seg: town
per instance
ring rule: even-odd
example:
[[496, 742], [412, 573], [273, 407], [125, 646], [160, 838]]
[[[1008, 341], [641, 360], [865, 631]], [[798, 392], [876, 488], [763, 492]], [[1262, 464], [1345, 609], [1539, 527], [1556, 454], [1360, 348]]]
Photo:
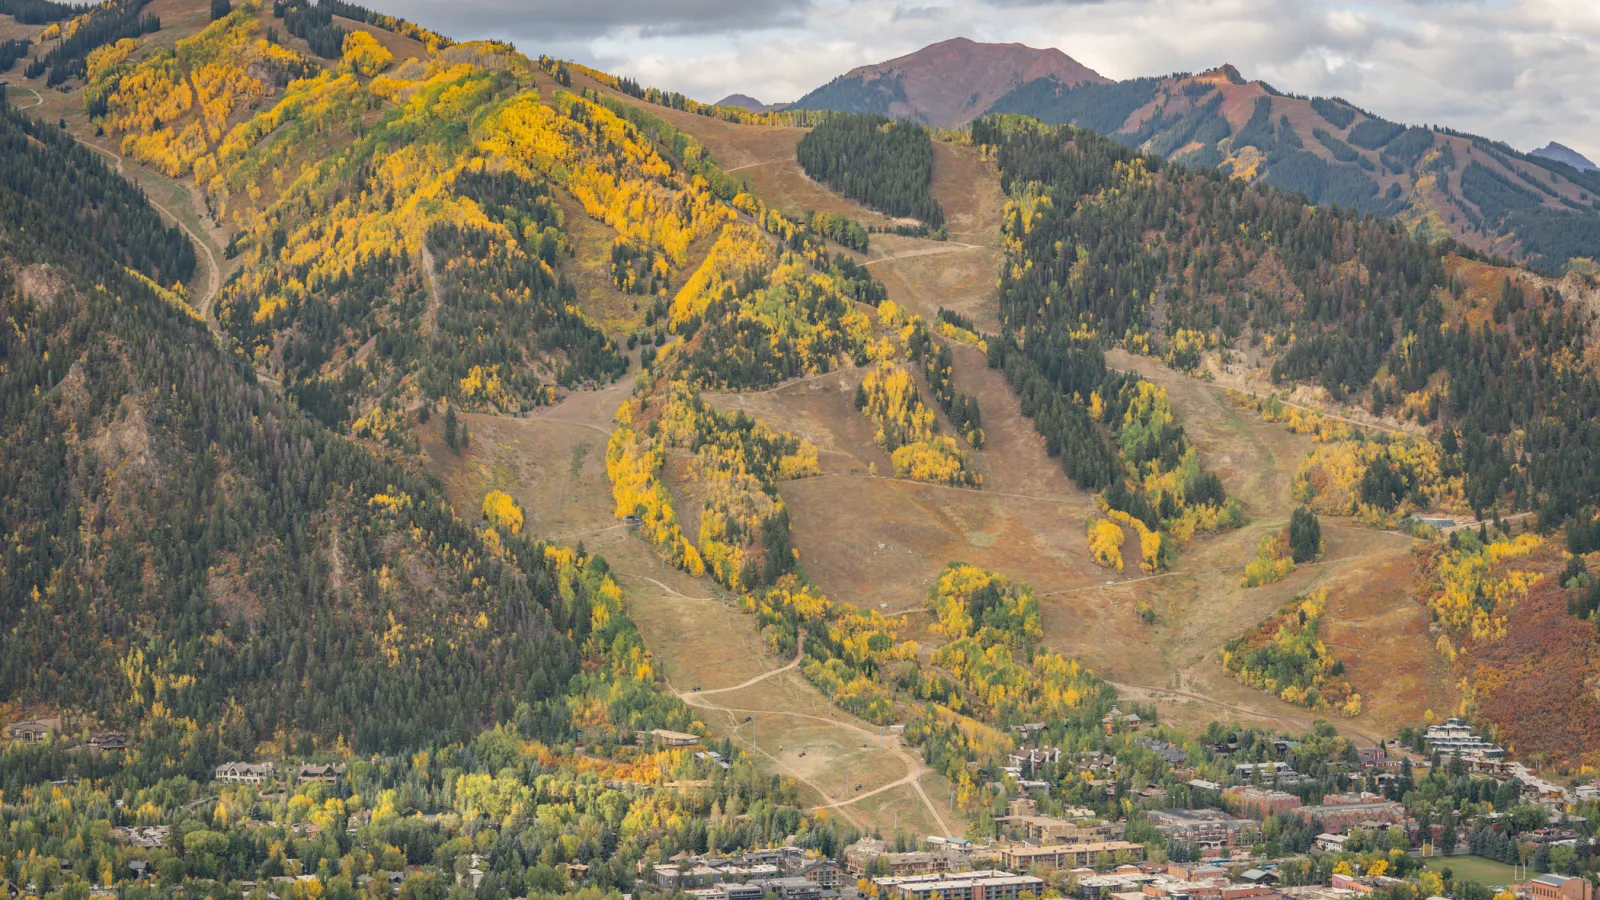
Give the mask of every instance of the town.
[[[1567, 788], [1542, 778], [1458, 719], [1414, 729], [1372, 747], [1357, 748], [1325, 728], [1297, 739], [1216, 728], [1199, 741], [1153, 727], [1137, 714], [1112, 710], [1095, 734], [1095, 748], [1075, 750], [1045, 742], [1058, 728], [1034, 722], [1011, 729], [1022, 745], [992, 769], [994, 796], [1009, 798], [964, 835], [863, 834], [813, 821], [751, 843], [702, 835], [685, 846], [653, 830], [635, 854], [623, 854], [622, 831], [582, 845], [566, 840], [540, 854], [545, 888], [619, 890], [625, 896], [680, 896], [706, 900], [890, 900], [1009, 900], [1058, 897], [1085, 900], [1427, 900], [1594, 900], [1598, 843], [1592, 838], [1600, 786], [1589, 780]], [[511, 894], [504, 845], [484, 836], [512, 832], [547, 813], [538, 796], [496, 777], [457, 775], [451, 803], [437, 809], [377, 785], [419, 781], [402, 761], [229, 761], [212, 768], [206, 783], [190, 785], [196, 798], [161, 810], [96, 793], [106, 810], [98, 854], [82, 844], [9, 864], [0, 888], [10, 896], [165, 896], [185, 877], [215, 871], [225, 894], [259, 900], [329, 896], [508, 900], [533, 893], [534, 867], [522, 869], [523, 894]], [[578, 779], [624, 803], [642, 804], [657, 794], [685, 795], [737, 779], [744, 764], [735, 749], [693, 733], [654, 728], [634, 735], [630, 745], [592, 750], [613, 759], [672, 758], [678, 769], [670, 782]], [[20, 752], [48, 750], [82, 760], [113, 762], [131, 748], [127, 733], [61, 734], [55, 720], [10, 725], [6, 734]], [[245, 877], [222, 878], [229, 866], [216, 853], [245, 858], [252, 838], [267, 852]], [[1, 794], [0, 814], [16, 828], [26, 811]], [[466, 795], [509, 791], [531, 806]], [[74, 789], [58, 780], [52, 797]], [[91, 866], [70, 857], [88, 850]], [[1318, 759], [1330, 747], [1339, 759]]]

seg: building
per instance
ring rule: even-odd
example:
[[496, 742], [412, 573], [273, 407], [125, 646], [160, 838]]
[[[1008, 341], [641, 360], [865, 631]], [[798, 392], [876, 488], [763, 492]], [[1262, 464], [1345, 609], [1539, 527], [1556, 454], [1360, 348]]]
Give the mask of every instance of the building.
[[1237, 815], [1263, 820], [1269, 816], [1282, 814], [1303, 804], [1299, 797], [1279, 791], [1261, 788], [1250, 785], [1229, 787], [1221, 793], [1224, 806]]
[[1006, 872], [980, 870], [952, 875], [944, 874], [878, 878], [874, 881], [882, 896], [907, 900], [1011, 900], [1025, 892], [1040, 895], [1045, 882], [1040, 878]]
[[1135, 713], [1123, 713], [1119, 708], [1115, 706], [1101, 719], [1105, 733], [1111, 734], [1120, 726], [1129, 731], [1139, 731], [1142, 726], [1142, 718]]
[[1336, 834], [1324, 832], [1317, 835], [1315, 839], [1315, 848], [1324, 852], [1335, 853], [1343, 852], [1349, 835], [1343, 834]]
[[1485, 741], [1466, 724], [1455, 718], [1450, 718], [1444, 724], [1429, 726], [1424, 735], [1424, 740], [1432, 751], [1447, 756], [1455, 754], [1486, 759], [1499, 759], [1505, 757], [1505, 751], [1495, 744]]
[[1026, 872], [1035, 868], [1050, 871], [1093, 866], [1101, 854], [1105, 854], [1117, 863], [1144, 861], [1146, 848], [1141, 844], [1118, 840], [1113, 841], [1035, 846], [1019, 845], [1000, 848], [999, 863], [1001, 867], [1014, 872]]
[[1357, 827], [1380, 827], [1405, 824], [1409, 819], [1403, 804], [1383, 799], [1380, 795], [1364, 793], [1324, 795], [1322, 805], [1297, 807], [1294, 811], [1306, 823], [1320, 823], [1321, 831], [1343, 834]]
[[659, 728], [637, 732], [637, 738], [640, 742], [669, 747], [685, 747], [697, 745], [701, 742], [701, 738], [696, 735]]
[[270, 762], [257, 764], [241, 762], [230, 762], [216, 767], [214, 775], [215, 780], [227, 783], [258, 785], [271, 778], [274, 772], [274, 765]]
[[1259, 776], [1264, 782], [1279, 779], [1292, 780], [1298, 777], [1298, 773], [1286, 762], [1280, 761], [1268, 761], [1270, 762], [1236, 764], [1234, 768], [1235, 777], [1242, 779], [1250, 780]]
[[766, 879], [754, 885], [776, 894], [782, 900], [820, 900], [824, 889], [817, 883], [801, 877]]
[[1533, 878], [1523, 886], [1531, 900], [1595, 900], [1596, 892], [1595, 887], [1582, 877], [1565, 876], [1556, 874], [1545, 874]]
[[1007, 815], [996, 819], [997, 826], [1019, 833], [1023, 840], [1045, 843], [1081, 843], [1119, 839], [1123, 833], [1123, 825], [1097, 819], [1093, 811], [1086, 808], [1067, 808], [1062, 817], [1038, 815], [1036, 802], [1029, 798], [1018, 798], [1009, 802]]
[[914, 851], [910, 852], [890, 852], [885, 841], [869, 838], [863, 838], [845, 850], [846, 871], [853, 877], [867, 876], [869, 871], [886, 872], [891, 876], [902, 877], [944, 872], [957, 867], [953, 864], [958, 854], [947, 852]]
[[723, 900], [760, 900], [764, 897], [765, 891], [761, 885], [755, 884], [723, 883], [716, 886]]
[[792, 874], [815, 884], [824, 889], [832, 890], [836, 888], [845, 882], [846, 876], [845, 870], [831, 859], [820, 859], [808, 861]]
[[12, 724], [8, 730], [9, 735], [12, 740], [28, 744], [35, 744], [42, 743], [48, 736], [51, 730], [49, 726], [44, 723], [35, 721], [26, 721]]
[[1101, 900], [1120, 894], [1141, 894], [1143, 889], [1147, 885], [1166, 880], [1163, 876], [1147, 873], [1118, 873], [1083, 877], [1078, 880], [1078, 894], [1084, 900]]
[[333, 783], [337, 778], [345, 773], [346, 767], [340, 764], [319, 765], [315, 764], [304, 764], [296, 771], [296, 780], [303, 782]]
[[1148, 819], [1165, 837], [1190, 843], [1202, 848], [1219, 849], [1252, 843], [1259, 829], [1258, 823], [1250, 820], [1238, 818], [1216, 809], [1169, 809], [1149, 810]]
[[118, 752], [127, 750], [130, 745], [129, 735], [124, 732], [104, 732], [91, 735], [88, 744], [91, 749], [104, 752]]
[[1161, 756], [1169, 766], [1181, 766], [1187, 764], [1187, 752], [1180, 747], [1162, 739], [1153, 737], [1136, 739], [1135, 743]]

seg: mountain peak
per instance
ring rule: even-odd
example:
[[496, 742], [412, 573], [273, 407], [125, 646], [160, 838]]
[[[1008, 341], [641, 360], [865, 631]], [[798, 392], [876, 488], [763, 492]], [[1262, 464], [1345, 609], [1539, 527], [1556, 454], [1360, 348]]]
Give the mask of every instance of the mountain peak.
[[958, 36], [925, 47], [919, 50], [881, 63], [857, 67], [796, 101], [795, 108], [831, 109], [912, 119], [941, 127], [956, 127], [983, 113], [995, 100], [1019, 85], [1046, 77], [1068, 85], [1086, 83], [1108, 84], [1111, 80], [1082, 65], [1056, 48], [1034, 48], [1018, 43], [985, 43]]
[[1596, 164], [1582, 154], [1558, 142], [1552, 141], [1544, 147], [1532, 151], [1532, 155], [1550, 159], [1567, 164], [1580, 171], [1592, 171], [1598, 168]]

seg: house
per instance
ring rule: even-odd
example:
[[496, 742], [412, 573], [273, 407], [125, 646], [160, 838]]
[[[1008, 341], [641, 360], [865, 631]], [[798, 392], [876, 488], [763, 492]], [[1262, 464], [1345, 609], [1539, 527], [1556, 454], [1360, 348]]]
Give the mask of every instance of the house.
[[11, 725], [8, 730], [11, 740], [29, 744], [36, 744], [41, 743], [47, 738], [51, 731], [50, 727], [44, 723], [36, 721], [25, 721]]
[[216, 767], [214, 774], [215, 780], [227, 783], [258, 785], [271, 778], [276, 768], [271, 762], [263, 763], [230, 762]]
[[637, 732], [638, 741], [652, 743], [658, 746], [673, 747], [685, 747], [697, 745], [701, 742], [701, 738], [696, 735], [664, 729], [653, 729], [646, 731]]
[[1135, 743], [1162, 757], [1169, 766], [1181, 766], [1187, 762], [1187, 753], [1181, 748], [1161, 738], [1139, 738]]
[[91, 736], [88, 743], [93, 750], [105, 752], [118, 752], [127, 750], [130, 746], [129, 735], [124, 732], [113, 732], [98, 733]]
[[1240, 874], [1240, 879], [1253, 884], [1264, 885], [1277, 884], [1282, 878], [1276, 870], [1252, 868]]
[[1114, 706], [1102, 719], [1102, 724], [1106, 734], [1111, 734], [1119, 726], [1125, 727], [1129, 731], [1139, 731], [1142, 726], [1142, 719], [1135, 713], [1123, 713], [1119, 708]]
[[1234, 766], [1235, 777], [1245, 780], [1252, 780], [1258, 776], [1264, 781], [1278, 779], [1293, 780], [1299, 776], [1288, 763], [1281, 761], [1270, 761], [1258, 763], [1241, 763]]
[[111, 828], [110, 836], [114, 840], [144, 849], [151, 849], [166, 846], [170, 836], [170, 826], [164, 825], [136, 827]]
[[1522, 886], [1531, 900], [1595, 900], [1596, 892], [1595, 887], [1582, 877], [1567, 876], [1555, 874], [1544, 874], [1534, 878]]
[[1342, 853], [1349, 835], [1329, 833], [1324, 832], [1316, 836], [1314, 845], [1316, 849], [1330, 853]]
[[1026, 892], [1036, 896], [1042, 893], [1044, 882], [1040, 878], [1006, 872], [981, 870], [961, 873], [879, 878], [874, 880], [881, 896], [909, 900], [1011, 900]]
[[332, 783], [340, 776], [346, 773], [346, 767], [341, 764], [318, 765], [314, 764], [304, 764], [296, 772], [296, 781], [308, 782]]

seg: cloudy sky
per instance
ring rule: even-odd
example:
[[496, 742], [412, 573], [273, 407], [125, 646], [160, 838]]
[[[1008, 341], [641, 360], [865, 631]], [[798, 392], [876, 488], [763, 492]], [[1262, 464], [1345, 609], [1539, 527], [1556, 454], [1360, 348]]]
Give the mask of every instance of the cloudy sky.
[[371, 0], [371, 6], [406, 16], [459, 39], [492, 37], [513, 40], [523, 52], [568, 58], [711, 102], [738, 91], [768, 102], [792, 99], [857, 65], [882, 61], [950, 37], [1056, 47], [1104, 75], [1119, 78], [1204, 70], [1231, 61], [1249, 78], [1263, 78], [1282, 91], [1343, 97], [1386, 117], [1413, 124], [1441, 124], [1499, 139], [1526, 150], [1555, 139], [1600, 160], [1600, 0]]

